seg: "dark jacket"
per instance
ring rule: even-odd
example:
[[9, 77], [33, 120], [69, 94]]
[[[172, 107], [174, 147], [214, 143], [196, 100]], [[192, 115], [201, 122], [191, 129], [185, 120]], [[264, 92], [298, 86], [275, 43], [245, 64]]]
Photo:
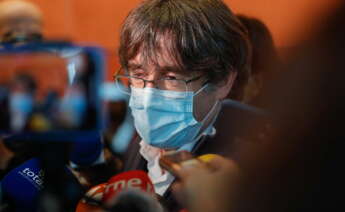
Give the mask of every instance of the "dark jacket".
[[[236, 160], [236, 151], [237, 141], [236, 137], [241, 136], [247, 131], [244, 129], [248, 127], [248, 123], [255, 119], [262, 117], [264, 113], [260, 110], [240, 103], [232, 100], [225, 100], [222, 104], [222, 108], [215, 122], [214, 126], [216, 130], [216, 135], [212, 137], [208, 136], [202, 137], [192, 150], [193, 155], [197, 156], [211, 153], [229, 157]], [[139, 137], [133, 140], [129, 147], [125, 158], [123, 171], [136, 170], [143, 170], [147, 171], [146, 160], [140, 155], [139, 151], [140, 147], [139, 143], [141, 139]], [[162, 199], [163, 204], [171, 211], [176, 211], [180, 208], [176, 202], [169, 187]]]

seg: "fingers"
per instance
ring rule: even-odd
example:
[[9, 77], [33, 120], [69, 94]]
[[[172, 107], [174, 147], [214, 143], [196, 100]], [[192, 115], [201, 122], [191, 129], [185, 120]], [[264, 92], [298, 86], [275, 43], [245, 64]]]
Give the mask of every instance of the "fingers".
[[211, 169], [216, 171], [219, 170], [231, 170], [238, 171], [239, 168], [238, 167], [234, 161], [223, 157], [218, 155], [215, 155], [212, 159], [207, 162], [207, 164]]
[[207, 166], [203, 163], [201, 162], [197, 159], [190, 159], [192, 160], [187, 160], [180, 163], [180, 167], [177, 171], [176, 173], [178, 177], [182, 180], [187, 179], [189, 176], [194, 175], [199, 172], [207, 171]]
[[[222, 208], [227, 202], [226, 198], [228, 198], [231, 193], [228, 192], [227, 188], [231, 188], [234, 192], [238, 183], [239, 169], [234, 161], [225, 158], [217, 155], [213, 155], [207, 161], [199, 159], [194, 159], [182, 162], [178, 172], [180, 180], [174, 183], [172, 187], [176, 198], [181, 204], [192, 211], [218, 211], [214, 208]], [[201, 201], [204, 204], [200, 204]]]
[[181, 179], [181, 180], [186, 179], [191, 175], [204, 174], [204, 173], [213, 172], [223, 172], [234, 173], [239, 172], [239, 169], [235, 162], [233, 161], [218, 155], [212, 155], [212, 157], [207, 160], [203, 160], [195, 159], [187, 160], [180, 163], [179, 169], [176, 169], [176, 173], [177, 177]]
[[5, 169], [6, 169], [6, 168], [8, 164], [11, 159], [12, 158], [14, 157], [14, 153], [7, 148], [4, 144], [2, 140], [0, 138], [0, 170]]

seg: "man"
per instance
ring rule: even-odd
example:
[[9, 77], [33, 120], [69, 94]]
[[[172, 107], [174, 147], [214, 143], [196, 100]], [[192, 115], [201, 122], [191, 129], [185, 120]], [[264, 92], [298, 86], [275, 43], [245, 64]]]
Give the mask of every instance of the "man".
[[43, 30], [42, 23], [42, 14], [39, 8], [38, 8], [33, 4], [27, 1], [23, 0], [5, 0], [0, 2], [0, 42], [3, 44], [14, 44], [18, 45], [23, 43], [35, 41], [39, 41], [42, 37]]
[[[130, 85], [126, 91], [130, 96], [129, 104], [134, 118], [135, 126], [140, 138], [131, 144], [125, 166], [125, 170], [134, 169], [146, 169], [155, 187], [155, 192], [169, 200], [169, 188], [174, 179], [172, 175], [161, 169], [158, 162], [161, 155], [168, 150], [185, 150], [190, 151], [197, 155], [209, 153], [221, 154], [225, 155], [229, 153], [228, 144], [232, 145], [233, 133], [241, 125], [239, 121], [254, 115], [247, 106], [243, 106], [233, 101], [227, 102], [222, 102], [234, 87], [235, 80], [238, 73], [249, 71], [248, 64], [250, 57], [250, 47], [245, 29], [225, 4], [219, 0], [149, 0], [143, 2], [129, 14], [124, 23], [121, 33], [119, 55], [122, 68], [116, 79]], [[168, 207], [173, 205], [172, 201], [168, 201]]]

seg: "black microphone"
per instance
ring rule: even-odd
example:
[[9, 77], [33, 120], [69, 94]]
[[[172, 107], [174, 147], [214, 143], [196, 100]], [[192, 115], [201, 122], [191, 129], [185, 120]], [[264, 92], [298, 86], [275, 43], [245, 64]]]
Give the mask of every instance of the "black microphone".
[[[27, 161], [16, 168], [12, 170], [2, 179], [1, 184], [1, 189], [4, 203], [8, 203], [14, 211], [18, 211], [36, 212], [40, 207], [40, 202], [42, 198], [42, 195], [46, 188], [54, 186], [55, 185], [50, 185], [46, 182], [53, 180], [47, 178], [45, 170], [43, 170], [41, 164], [41, 160], [37, 158], [32, 159]], [[63, 177], [64, 184], [66, 191], [67, 195], [62, 198], [70, 198], [69, 195], [72, 191], [73, 194], [81, 196], [82, 195], [77, 193], [82, 191], [77, 182], [77, 181], [66, 166], [63, 171], [65, 173], [58, 173], [59, 177]], [[76, 187], [70, 186], [71, 184], [76, 185]]]

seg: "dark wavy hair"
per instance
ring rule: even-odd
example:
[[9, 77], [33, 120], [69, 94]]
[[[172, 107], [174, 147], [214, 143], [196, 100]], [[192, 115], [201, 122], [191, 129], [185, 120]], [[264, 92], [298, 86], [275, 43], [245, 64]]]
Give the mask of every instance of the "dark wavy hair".
[[[162, 49], [167, 50], [172, 58], [174, 58], [179, 69], [185, 71], [198, 71], [205, 72], [211, 82], [216, 83], [224, 79], [231, 71], [238, 72], [249, 72], [249, 62], [251, 54], [251, 49], [248, 40], [247, 31], [230, 10], [221, 0], [147, 0], [142, 2], [139, 6], [131, 11], [125, 20], [121, 31], [119, 52], [120, 62], [123, 68], [128, 68], [128, 61], [136, 56], [140, 50], [145, 62], [150, 62], [157, 65], [158, 60], [157, 56], [161, 53]], [[162, 45], [162, 40], [164, 40], [164, 48]]]

